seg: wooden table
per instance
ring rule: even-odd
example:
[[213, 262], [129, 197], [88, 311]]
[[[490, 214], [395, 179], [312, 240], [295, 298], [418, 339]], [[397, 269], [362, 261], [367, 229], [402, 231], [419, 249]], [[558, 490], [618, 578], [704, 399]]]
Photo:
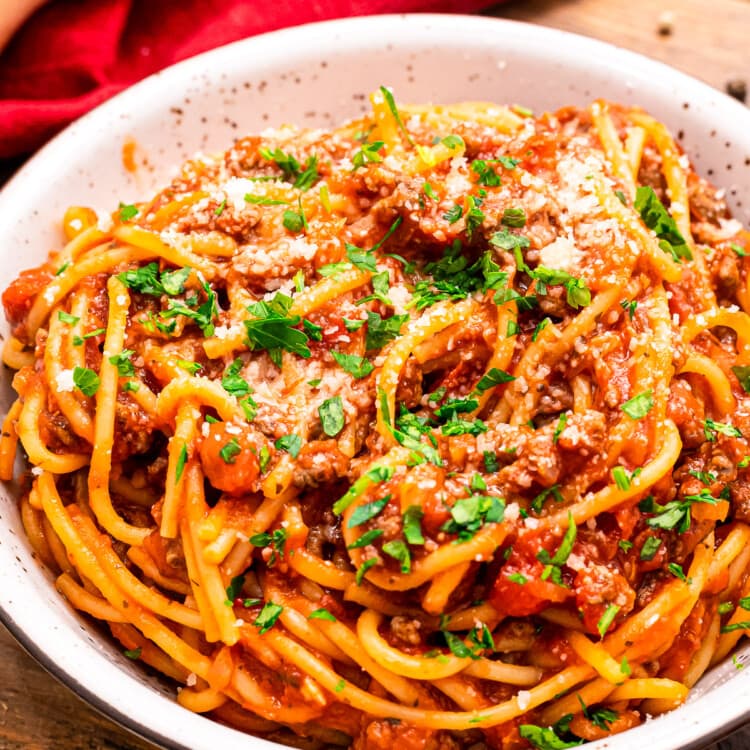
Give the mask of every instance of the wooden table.
[[[491, 15], [538, 23], [602, 39], [656, 58], [694, 75], [722, 90], [729, 79], [750, 77], [750, 56], [747, 49], [750, 26], [750, 0], [625, 0], [515, 0], [488, 11]], [[53, 679], [19, 648], [5, 630], [0, 627], [0, 749], [8, 750], [154, 750], [154, 746], [139, 739], [101, 716]], [[739, 750], [750, 747], [749, 728], [714, 746], [711, 750]], [[670, 11], [673, 17], [671, 35], [661, 35], [658, 30], [662, 13]]]

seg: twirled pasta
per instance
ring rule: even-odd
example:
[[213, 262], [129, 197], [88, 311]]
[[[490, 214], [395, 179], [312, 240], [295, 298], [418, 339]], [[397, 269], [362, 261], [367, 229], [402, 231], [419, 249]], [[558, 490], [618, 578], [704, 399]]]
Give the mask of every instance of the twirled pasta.
[[750, 624], [750, 467], [748, 234], [731, 218], [719, 193], [697, 176], [664, 125], [641, 111], [604, 102], [535, 117], [523, 110], [476, 102], [444, 107], [398, 106], [385, 87], [372, 96], [373, 113], [328, 133], [282, 128], [240, 140], [223, 156], [196, 158], [152, 201], [122, 206], [108, 218], [75, 206], [64, 217], [68, 244], [39, 268], [22, 273], [2, 297], [14, 333], [3, 349], [18, 396], [5, 418], [0, 445], [0, 477], [10, 480], [19, 445], [30, 461], [19, 509], [30, 543], [72, 606], [106, 623], [127, 654], [181, 683], [180, 705], [274, 739], [311, 748], [347, 744], [358, 748], [539, 747], [604, 737], [679, 705], [707, 667], [728, 655]]

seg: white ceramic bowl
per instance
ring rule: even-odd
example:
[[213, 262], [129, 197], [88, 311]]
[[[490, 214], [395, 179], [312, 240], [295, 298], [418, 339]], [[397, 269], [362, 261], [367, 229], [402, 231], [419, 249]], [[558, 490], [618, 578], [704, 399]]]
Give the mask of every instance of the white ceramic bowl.
[[[602, 43], [550, 29], [479, 17], [414, 15], [360, 18], [299, 27], [243, 41], [188, 60], [151, 77], [80, 119], [38, 153], [5, 188], [0, 196], [0, 288], [4, 288], [19, 270], [38, 263], [61, 242], [60, 219], [67, 204], [85, 204], [103, 210], [145, 196], [166, 181], [176, 165], [198, 150], [224, 149], [239, 135], [286, 122], [326, 127], [368, 110], [367, 94], [382, 84], [392, 85], [400, 102], [439, 103], [481, 99], [523, 104], [540, 111], [570, 104], [583, 105], [598, 97], [643, 106], [668, 124], [678, 136], [701, 173], [725, 188], [739, 220], [750, 221], [750, 112], [717, 91], [663, 65]], [[178, 707], [173, 688], [145, 675], [85, 619], [75, 614], [55, 591], [51, 577], [36, 564], [24, 537], [12, 486], [0, 487], [0, 615], [11, 632], [50, 672], [107, 715], [145, 737], [168, 748], [204, 750], [278, 746], [242, 734]], [[699, 747], [750, 719], [750, 669], [739, 671], [729, 662], [704, 677], [685, 707], [629, 732], [586, 747], [619, 750], [643, 745], [655, 750]], [[134, 137], [151, 165], [131, 175], [122, 167], [121, 148], [128, 137]], [[10, 392], [7, 376], [0, 397], [0, 409], [8, 408]]]

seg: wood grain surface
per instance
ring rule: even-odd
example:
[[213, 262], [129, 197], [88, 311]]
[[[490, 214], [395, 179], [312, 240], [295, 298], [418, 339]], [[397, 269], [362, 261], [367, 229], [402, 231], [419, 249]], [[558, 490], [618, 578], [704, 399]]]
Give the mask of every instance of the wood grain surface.
[[[515, 0], [490, 10], [487, 14], [546, 25], [598, 38], [661, 60], [722, 89], [730, 79], [750, 77], [750, 55], [748, 51], [750, 24], [750, 0], [605, 0]], [[82, 702], [77, 696], [54, 680], [17, 646], [9, 634], [0, 625], [0, 750], [155, 750], [154, 746], [115, 725]], [[750, 747], [750, 730], [744, 730], [713, 746], [711, 750], [743, 750]], [[672, 15], [671, 34], [663, 35], [657, 31], [664, 12]]]

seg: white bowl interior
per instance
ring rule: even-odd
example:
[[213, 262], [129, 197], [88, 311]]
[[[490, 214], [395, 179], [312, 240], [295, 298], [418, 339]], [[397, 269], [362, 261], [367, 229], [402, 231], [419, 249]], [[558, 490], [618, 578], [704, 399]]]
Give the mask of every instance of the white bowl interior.
[[[21, 270], [42, 261], [47, 251], [60, 245], [60, 220], [67, 205], [82, 204], [105, 210], [147, 195], [170, 178], [175, 166], [195, 152], [225, 149], [238, 136], [283, 123], [328, 127], [369, 109], [367, 94], [383, 83], [393, 87], [399, 102], [440, 103], [481, 99], [551, 110], [567, 104], [584, 105], [599, 97], [645, 107], [675, 131], [700, 172], [725, 189], [738, 219], [750, 224], [750, 112], [713, 89], [657, 63], [597, 42], [544, 28], [478, 17], [421, 15], [361, 18], [297, 28], [240, 42], [193, 59], [153, 76], [74, 124], [38, 154], [0, 194], [0, 237], [6, 238], [0, 268], [1, 289]], [[134, 666], [88, 622], [71, 611], [31, 555], [17, 512], [13, 486], [0, 487], [0, 609], [9, 628], [52, 672], [115, 719], [164, 746], [202, 750], [272, 746], [180, 709], [173, 701], [173, 689]], [[625, 734], [590, 746], [623, 750], [645, 741], [652, 750], [696, 747], [750, 717], [750, 674], [728, 663], [705, 675], [686, 707]], [[150, 164], [130, 174], [122, 166], [122, 145], [133, 137]], [[3, 410], [10, 401], [9, 378], [5, 378], [0, 399]]]

